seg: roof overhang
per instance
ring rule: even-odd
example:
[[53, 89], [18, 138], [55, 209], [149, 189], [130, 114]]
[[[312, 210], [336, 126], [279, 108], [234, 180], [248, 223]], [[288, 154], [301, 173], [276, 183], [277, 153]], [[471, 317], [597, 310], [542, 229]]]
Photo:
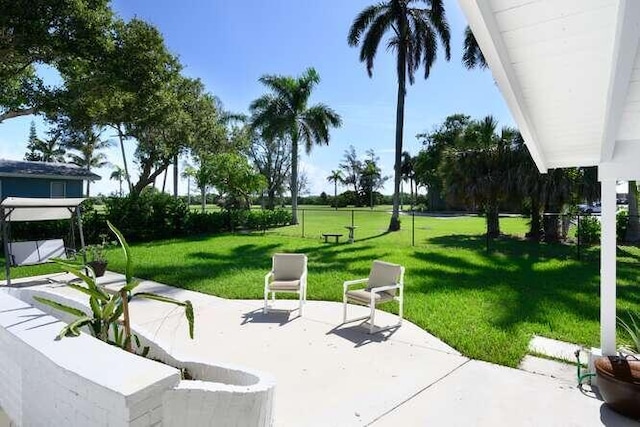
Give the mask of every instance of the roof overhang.
[[0, 172], [0, 178], [4, 177], [19, 178], [47, 179], [71, 180], [92, 181], [91, 182], [101, 180], [101, 176], [93, 173], [85, 176], [63, 175], [32, 174], [24, 173], [18, 173]]
[[5, 216], [5, 220], [11, 222], [56, 220], [67, 219], [71, 218], [75, 210], [86, 198], [61, 198], [57, 199], [37, 198], [29, 198], [7, 197], [0, 204], [0, 208]]
[[629, 169], [635, 167], [635, 178], [639, 177], [637, 157], [629, 158], [623, 155], [640, 143], [640, 56], [637, 55], [640, 37], [640, 1], [636, 0], [458, 0], [461, 6], [498, 86], [521, 132], [533, 159], [542, 173], [551, 168], [629, 163]]

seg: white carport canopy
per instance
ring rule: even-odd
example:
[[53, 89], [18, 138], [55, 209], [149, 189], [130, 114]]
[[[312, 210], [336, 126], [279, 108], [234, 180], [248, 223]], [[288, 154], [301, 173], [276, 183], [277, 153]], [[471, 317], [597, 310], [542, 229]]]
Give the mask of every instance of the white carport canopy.
[[7, 197], [0, 203], [0, 207], [4, 210], [5, 216], [5, 220], [9, 222], [28, 221], [36, 221], [57, 220], [70, 219], [78, 206], [86, 199], [82, 198], [63, 198], [57, 199], [35, 198], [29, 198]]
[[458, 0], [505, 100], [525, 140], [530, 153], [541, 172], [560, 167], [597, 166], [602, 188], [601, 300], [601, 346], [604, 354], [615, 354], [616, 316], [616, 180], [640, 180], [640, 56], [638, 52], [640, 37], [640, 0]]
[[81, 248], [84, 249], [84, 238], [80, 210], [80, 204], [87, 199], [81, 198], [61, 198], [57, 199], [39, 198], [29, 198], [7, 197], [0, 204], [0, 219], [2, 231], [5, 259], [6, 282], [8, 286], [11, 282], [10, 270], [9, 241], [8, 224], [12, 222], [38, 221], [57, 220], [71, 220], [75, 212], [77, 218]]

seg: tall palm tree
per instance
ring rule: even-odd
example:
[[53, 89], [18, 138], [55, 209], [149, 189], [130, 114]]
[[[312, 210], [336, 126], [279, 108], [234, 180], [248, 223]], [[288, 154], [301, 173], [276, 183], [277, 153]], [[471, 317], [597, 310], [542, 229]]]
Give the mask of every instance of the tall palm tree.
[[253, 101], [250, 106], [253, 127], [262, 131], [263, 136], [269, 139], [281, 137], [287, 135], [291, 143], [291, 177], [292, 223], [297, 224], [298, 169], [299, 143], [303, 144], [308, 155], [314, 145], [328, 145], [330, 128], [341, 126], [342, 122], [340, 117], [334, 110], [323, 104], [308, 105], [309, 99], [313, 90], [320, 80], [319, 75], [314, 68], [309, 68], [300, 77], [295, 77], [276, 75], [264, 75], [258, 80], [270, 90], [270, 92]]
[[124, 169], [117, 165], [114, 165], [114, 169], [110, 175], [110, 180], [117, 180], [119, 184], [119, 193], [118, 193], [122, 198], [123, 194], [123, 190], [122, 186], [123, 182], [126, 178], [126, 174]]
[[334, 203], [336, 211], [338, 209], [337, 196], [337, 189], [338, 183], [342, 183], [343, 182], [343, 178], [342, 173], [340, 170], [333, 170], [330, 175], [326, 178], [328, 182], [333, 182], [334, 184]]
[[[375, 56], [381, 41], [386, 33], [392, 33], [386, 46], [395, 51], [397, 60], [397, 96], [395, 150], [393, 211], [389, 227], [390, 232], [400, 230], [399, 211], [399, 196], [401, 176], [401, 160], [403, 139], [404, 111], [407, 78], [413, 85], [415, 72], [423, 65], [425, 71], [424, 78], [428, 78], [432, 66], [437, 56], [439, 38], [445, 50], [445, 59], [450, 60], [450, 33], [442, 0], [388, 0], [363, 9], [353, 22], [348, 34], [348, 44], [353, 47], [360, 45], [360, 61], [366, 63], [367, 71], [371, 78]], [[425, 7], [417, 7], [424, 2]]]
[[[64, 142], [64, 146], [71, 151], [67, 153], [70, 162], [89, 171], [109, 165], [106, 155], [100, 151], [112, 146], [111, 140], [102, 140], [99, 135], [90, 128], [69, 131]], [[90, 197], [90, 180], [87, 180], [87, 188], [86, 197]]]

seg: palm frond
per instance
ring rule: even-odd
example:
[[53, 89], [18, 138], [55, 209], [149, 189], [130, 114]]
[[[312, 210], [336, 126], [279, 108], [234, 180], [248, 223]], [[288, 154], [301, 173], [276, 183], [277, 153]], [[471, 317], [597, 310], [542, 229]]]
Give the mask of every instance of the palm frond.
[[487, 68], [486, 60], [470, 27], [468, 25], [465, 30], [464, 45], [462, 62], [467, 69], [472, 69], [478, 67], [482, 69]]
[[383, 10], [388, 7], [387, 4], [381, 2], [375, 5], [370, 6], [361, 11], [353, 22], [350, 28], [347, 39], [349, 46], [354, 47], [359, 44], [363, 32], [369, 27], [371, 23], [381, 12]]

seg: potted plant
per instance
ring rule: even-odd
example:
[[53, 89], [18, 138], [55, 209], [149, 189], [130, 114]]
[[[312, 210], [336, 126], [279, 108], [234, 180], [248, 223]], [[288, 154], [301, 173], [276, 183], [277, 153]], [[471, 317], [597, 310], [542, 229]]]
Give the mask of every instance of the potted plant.
[[618, 355], [597, 358], [595, 362], [596, 375], [598, 388], [605, 402], [613, 409], [622, 414], [635, 419], [640, 419], [640, 370], [640, 316], [628, 312], [628, 321], [619, 317], [618, 322], [630, 339], [630, 345], [622, 347]]
[[103, 241], [99, 244], [92, 245], [88, 245], [85, 249], [89, 259], [87, 263], [88, 266], [91, 267], [96, 277], [101, 277], [105, 274], [108, 262], [105, 255], [106, 241], [105, 242], [106, 236], [101, 236]]

